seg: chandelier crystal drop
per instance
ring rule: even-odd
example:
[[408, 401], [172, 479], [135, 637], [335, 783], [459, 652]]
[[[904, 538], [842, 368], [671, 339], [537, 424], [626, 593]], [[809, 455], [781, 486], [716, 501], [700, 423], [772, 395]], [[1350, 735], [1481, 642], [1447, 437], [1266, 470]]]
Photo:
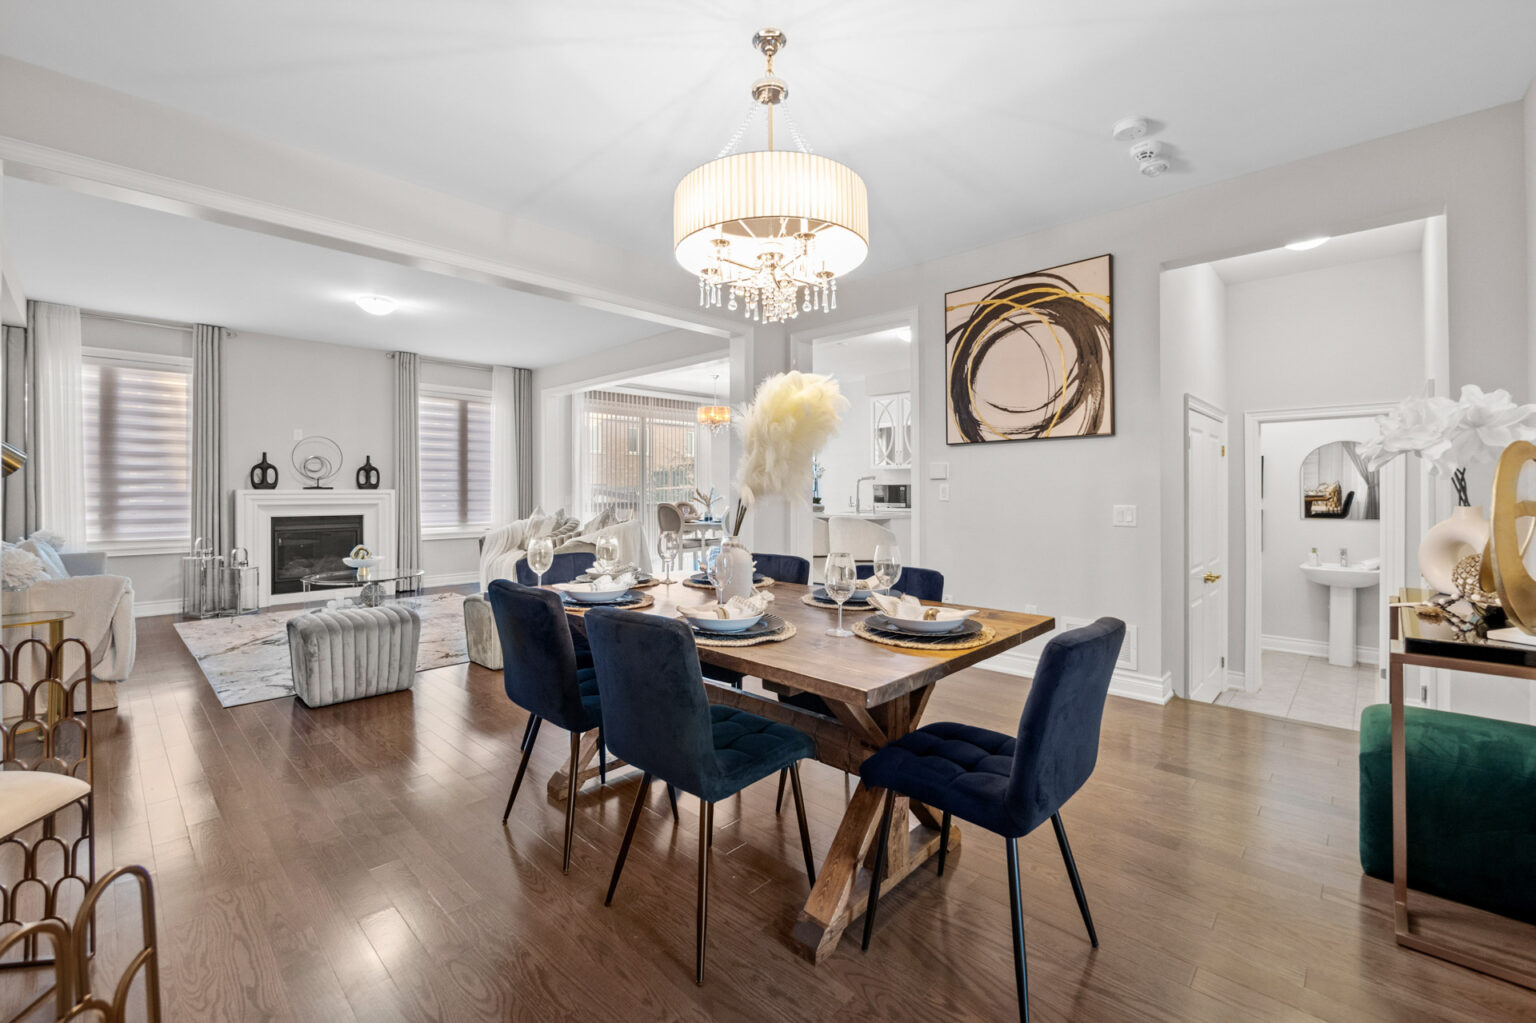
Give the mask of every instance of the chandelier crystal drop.
[[767, 112], [767, 150], [732, 153], [741, 129], [720, 157], [690, 172], [677, 187], [674, 199], [674, 245], [679, 264], [698, 278], [700, 306], [723, 307], [758, 322], [775, 323], [795, 318], [800, 313], [836, 309], [838, 279], [860, 265], [868, 253], [867, 191], [861, 178], [846, 166], [808, 151], [786, 112], [784, 116], [797, 150], [774, 150], [774, 109], [788, 97], [788, 84], [773, 74], [773, 58], [785, 45], [784, 33], [767, 27], [753, 36], [753, 44], [765, 57], [767, 73], [752, 86], [753, 100]]

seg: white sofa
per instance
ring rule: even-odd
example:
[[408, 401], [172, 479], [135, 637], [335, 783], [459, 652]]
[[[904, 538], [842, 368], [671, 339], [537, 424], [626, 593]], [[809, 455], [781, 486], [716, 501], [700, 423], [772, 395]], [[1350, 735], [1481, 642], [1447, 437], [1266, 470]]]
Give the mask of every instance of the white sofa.
[[526, 556], [526, 549], [534, 538], [554, 533], [559, 538], [555, 552], [594, 552], [599, 538], [612, 537], [618, 540], [620, 561], [636, 565], [642, 571], [650, 571], [651, 562], [642, 524], [634, 519], [621, 522], [605, 522], [602, 516], [581, 524], [564, 515], [564, 508], [549, 514], [537, 509], [532, 516], [489, 530], [481, 540], [479, 571], [481, 592], [487, 590], [490, 582], [499, 578], [516, 580], [516, 564]]

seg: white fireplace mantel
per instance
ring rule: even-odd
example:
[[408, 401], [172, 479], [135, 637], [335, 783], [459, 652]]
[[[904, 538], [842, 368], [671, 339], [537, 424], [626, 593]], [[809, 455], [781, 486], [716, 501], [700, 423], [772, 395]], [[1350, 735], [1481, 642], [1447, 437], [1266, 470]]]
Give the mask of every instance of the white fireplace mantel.
[[[275, 594], [271, 592], [272, 570], [271, 529], [273, 518], [315, 516], [361, 515], [363, 524], [363, 542], [390, 567], [397, 563], [395, 494], [394, 490], [325, 490], [285, 489], [263, 490], [248, 489], [235, 491], [235, 544], [247, 550], [251, 564], [260, 567], [260, 606], [316, 600], [316, 595], [303, 593]], [[332, 590], [323, 595], [333, 597], [349, 592]]]

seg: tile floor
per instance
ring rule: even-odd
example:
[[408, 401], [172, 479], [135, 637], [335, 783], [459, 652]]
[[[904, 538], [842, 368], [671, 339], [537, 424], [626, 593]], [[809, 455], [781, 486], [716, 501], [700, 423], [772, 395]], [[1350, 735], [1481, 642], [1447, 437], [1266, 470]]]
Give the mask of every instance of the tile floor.
[[1358, 730], [1361, 711], [1376, 701], [1377, 666], [1358, 662], [1353, 668], [1332, 667], [1324, 657], [1264, 650], [1261, 690], [1253, 692], [1228, 689], [1214, 703], [1277, 717], [1342, 728]]

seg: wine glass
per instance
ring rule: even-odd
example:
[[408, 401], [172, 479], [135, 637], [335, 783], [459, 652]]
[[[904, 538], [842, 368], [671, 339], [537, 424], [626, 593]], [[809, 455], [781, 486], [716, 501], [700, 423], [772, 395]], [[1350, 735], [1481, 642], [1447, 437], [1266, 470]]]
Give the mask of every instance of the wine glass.
[[875, 546], [872, 569], [872, 573], [879, 589], [889, 593], [899, 579], [903, 568], [901, 550], [897, 544], [882, 544]]
[[602, 536], [595, 541], [595, 571], [604, 574], [610, 573], [618, 567], [617, 563], [619, 554], [619, 539], [614, 536]]
[[536, 574], [537, 578], [536, 585], [542, 586], [542, 578], [552, 565], [554, 553], [554, 546], [552, 538], [544, 535], [533, 540], [530, 545], [526, 555], [529, 566]]
[[707, 557], [706, 566], [707, 577], [716, 590], [717, 601], [720, 605], [725, 605], [724, 589], [732, 580], [734, 572], [733, 560], [723, 555], [723, 550], [719, 545], [711, 548]]
[[680, 557], [682, 546], [680, 534], [674, 530], [667, 530], [660, 533], [658, 540], [658, 553], [662, 561], [666, 582], [670, 584], [670, 573]]
[[854, 634], [843, 628], [843, 605], [853, 594], [857, 587], [855, 560], [850, 552], [833, 552], [828, 555], [824, 568], [824, 586], [826, 594], [838, 604], [838, 623], [836, 628], [826, 630], [827, 635], [837, 637], [848, 637]]

